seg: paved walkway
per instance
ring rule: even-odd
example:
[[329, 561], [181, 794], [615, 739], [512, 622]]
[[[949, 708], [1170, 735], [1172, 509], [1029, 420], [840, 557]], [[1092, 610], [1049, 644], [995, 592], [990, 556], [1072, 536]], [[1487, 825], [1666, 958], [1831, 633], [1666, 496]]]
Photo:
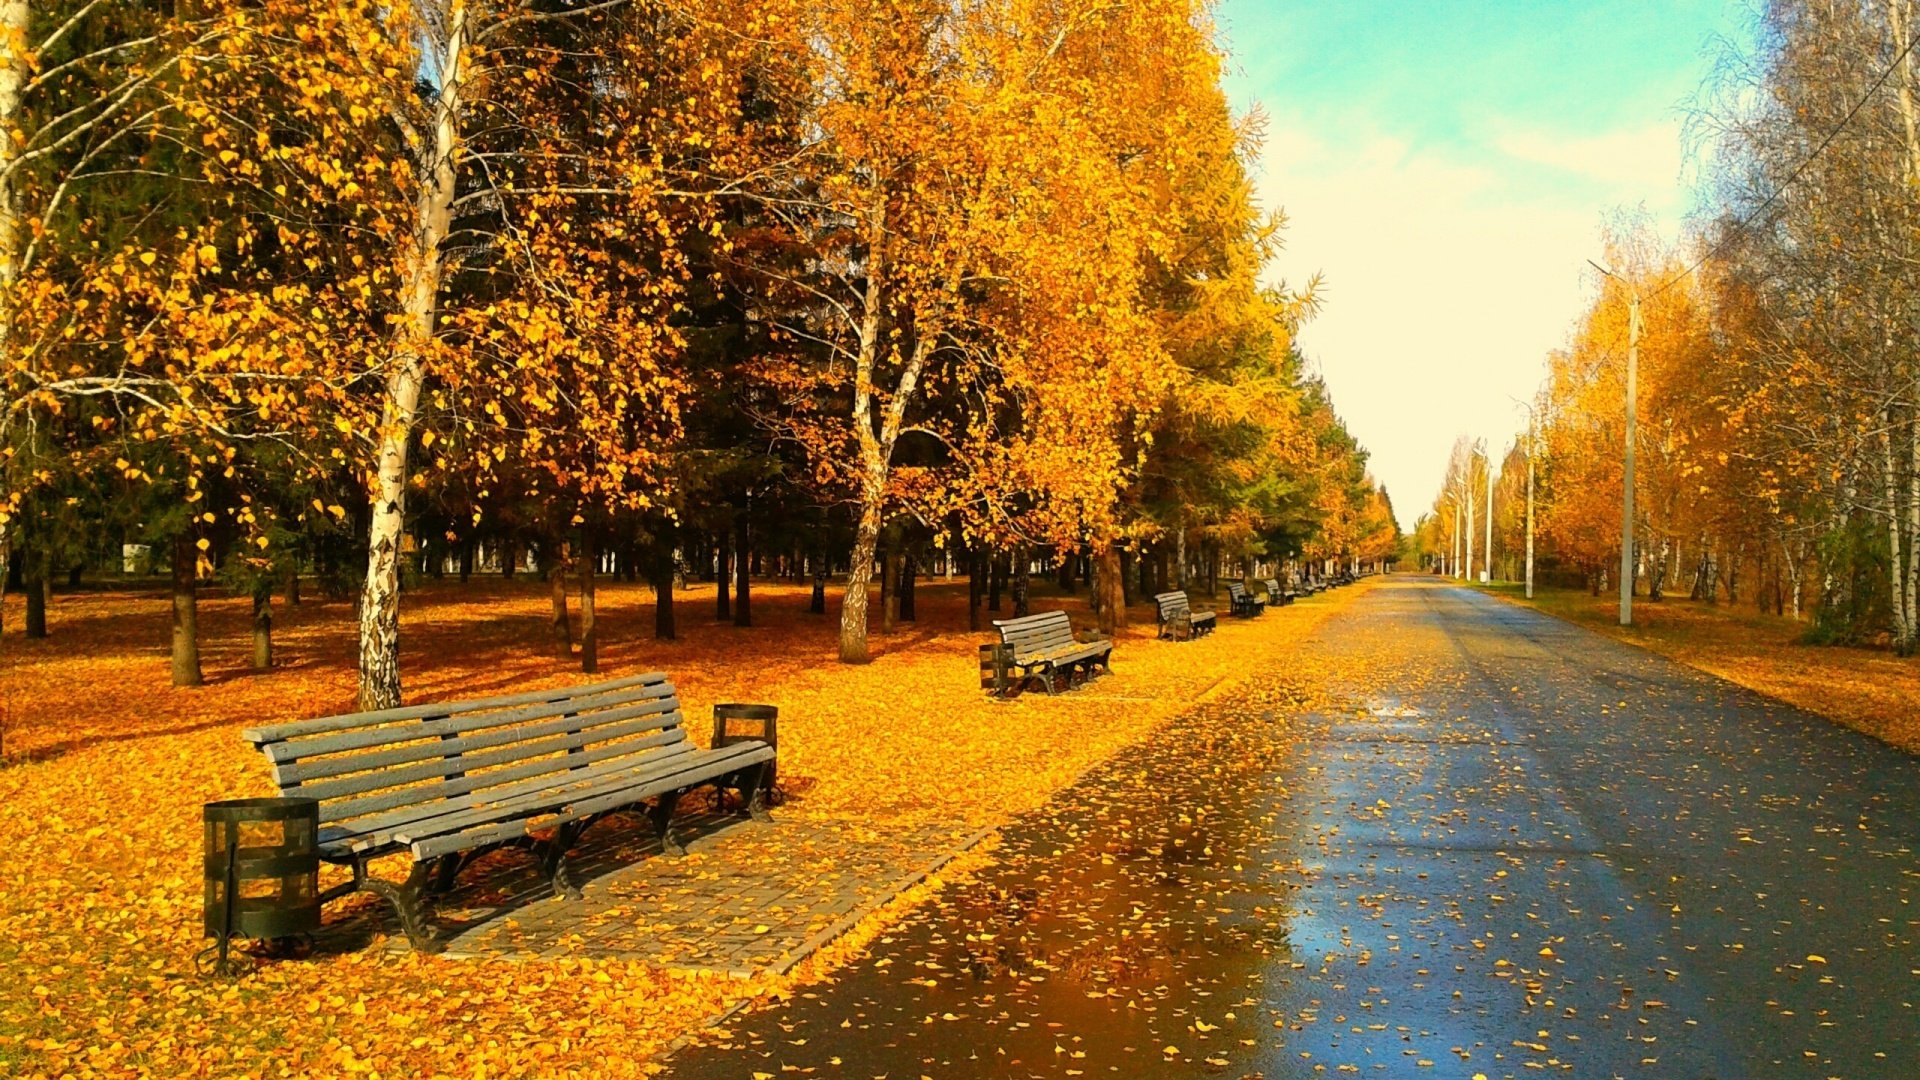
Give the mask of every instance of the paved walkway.
[[[1422, 1077], [1889, 1078], [1920, 1077], [1920, 760], [1710, 677], [1530, 611], [1427, 579], [1397, 578], [1374, 586], [1295, 656], [1248, 656], [1252, 679], [1005, 830], [997, 866], [919, 910], [832, 985], [736, 1018], [711, 1043], [674, 1056], [670, 1076], [692, 1079], [755, 1075], [991, 1077], [1064, 1076]], [[1336, 700], [1301, 713], [1302, 684], [1336, 687]]]
[[[681, 859], [662, 855], [650, 827], [639, 815], [610, 818], [587, 833], [573, 866], [584, 895], [579, 901], [556, 900], [529, 855], [514, 850], [493, 855], [462, 873], [462, 885], [438, 903], [435, 916], [452, 958], [612, 957], [644, 960], [671, 970], [743, 978], [764, 971], [783, 972], [975, 839], [978, 833], [955, 826], [879, 830], [854, 821], [801, 819], [776, 812], [773, 825], [725, 815], [682, 816], [674, 827], [689, 853]], [[394, 931], [385, 905], [367, 905], [356, 916], [328, 929], [340, 948], [356, 948], [377, 928]], [[388, 947], [405, 950], [405, 937], [395, 933]]]

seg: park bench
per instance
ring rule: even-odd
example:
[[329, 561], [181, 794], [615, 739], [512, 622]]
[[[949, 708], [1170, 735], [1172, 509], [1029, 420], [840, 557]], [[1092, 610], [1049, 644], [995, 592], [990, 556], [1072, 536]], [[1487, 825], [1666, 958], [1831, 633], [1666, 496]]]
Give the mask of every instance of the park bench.
[[1049, 694], [1055, 693], [1055, 676], [1064, 674], [1070, 688], [1077, 678], [1092, 677], [1097, 667], [1109, 671], [1112, 642], [1104, 639], [1087, 642], [1076, 640], [1068, 615], [1062, 609], [1008, 620], [994, 620], [993, 624], [1000, 634], [1010, 668], [1016, 673], [1019, 685], [1037, 678]]
[[1158, 631], [1159, 637], [1173, 640], [1188, 640], [1213, 631], [1216, 626], [1216, 614], [1211, 611], [1193, 611], [1188, 595], [1183, 589], [1154, 595], [1157, 608]]
[[[745, 740], [705, 750], [688, 741], [675, 688], [664, 674], [650, 672], [585, 686], [539, 690], [505, 696], [340, 715], [250, 729], [242, 736], [268, 757], [281, 795], [319, 800], [320, 857], [351, 869], [352, 879], [322, 894], [321, 903], [358, 891], [373, 892], [395, 908], [411, 944], [418, 951], [439, 951], [424, 912], [428, 895], [450, 890], [460, 869], [484, 851], [513, 845], [533, 849], [558, 896], [580, 896], [568, 875], [567, 853], [585, 829], [609, 814], [643, 806], [667, 854], [684, 854], [669, 825], [681, 795], [706, 784], [739, 790], [746, 812], [764, 821], [763, 784], [776, 752], [765, 741]], [[398, 853], [412, 856], [411, 874], [400, 886], [368, 875], [371, 860]]]
[[1294, 592], [1290, 589], [1283, 589], [1277, 579], [1265, 579], [1264, 584], [1266, 589], [1269, 605], [1284, 606], [1293, 602], [1295, 598]]
[[1227, 587], [1229, 594], [1232, 613], [1238, 617], [1249, 618], [1259, 615], [1264, 611], [1265, 603], [1250, 593], [1241, 582], [1230, 582]]

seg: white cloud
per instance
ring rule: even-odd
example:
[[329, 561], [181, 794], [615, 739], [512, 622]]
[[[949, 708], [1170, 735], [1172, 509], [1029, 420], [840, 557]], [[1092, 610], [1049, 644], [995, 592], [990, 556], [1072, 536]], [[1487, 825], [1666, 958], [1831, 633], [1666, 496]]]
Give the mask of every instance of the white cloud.
[[1570, 134], [1547, 131], [1510, 129], [1496, 135], [1492, 144], [1501, 152], [1517, 160], [1539, 164], [1622, 192], [1639, 192], [1651, 202], [1677, 196], [1683, 154], [1675, 123], [1659, 122], [1632, 129], [1589, 134]]
[[1391, 491], [1404, 526], [1428, 509], [1456, 434], [1487, 437], [1499, 453], [1525, 420], [1513, 398], [1529, 398], [1542, 380], [1546, 352], [1562, 344], [1587, 295], [1585, 260], [1599, 253], [1599, 221], [1613, 206], [1644, 201], [1665, 220], [1676, 216], [1679, 140], [1676, 126], [1584, 135], [1505, 131], [1494, 146], [1421, 147], [1395, 137], [1299, 116], [1273, 118], [1259, 182], [1264, 204], [1285, 208], [1291, 224], [1274, 274], [1296, 284], [1321, 271], [1327, 278], [1324, 312], [1302, 333], [1301, 349], [1318, 364], [1348, 425], [1372, 454], [1372, 471]]

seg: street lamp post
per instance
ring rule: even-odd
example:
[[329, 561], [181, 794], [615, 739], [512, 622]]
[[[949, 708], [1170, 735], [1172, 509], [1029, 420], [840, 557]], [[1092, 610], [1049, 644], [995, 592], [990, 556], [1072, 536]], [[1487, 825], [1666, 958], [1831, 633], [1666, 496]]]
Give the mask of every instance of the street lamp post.
[[1462, 504], [1456, 492], [1453, 500], [1454, 524], [1452, 531], [1452, 540], [1448, 571], [1448, 576], [1456, 578], [1460, 577], [1460, 552], [1462, 544], [1461, 524], [1462, 520]]
[[1527, 459], [1526, 500], [1525, 574], [1525, 597], [1532, 600], [1534, 594], [1535, 475], [1535, 464], [1538, 418], [1535, 404], [1515, 397], [1514, 402], [1528, 411], [1528, 422], [1525, 451]]
[[1487, 474], [1486, 497], [1485, 551], [1481, 582], [1490, 584], [1493, 564], [1494, 468], [1489, 448], [1486, 458], [1486, 470]]
[[1624, 408], [1625, 420], [1623, 494], [1623, 517], [1621, 527], [1621, 551], [1618, 620], [1620, 626], [1631, 626], [1635, 563], [1634, 544], [1635, 435], [1637, 403], [1637, 355], [1641, 328], [1639, 291], [1636, 286], [1589, 259], [1589, 265], [1629, 289], [1629, 339]]
[[1639, 295], [1637, 289], [1631, 294], [1629, 310], [1629, 343], [1625, 398], [1625, 435], [1619, 617], [1620, 626], [1632, 626], [1632, 609], [1635, 565], [1634, 544], [1635, 440], [1637, 402], [1637, 355], [1641, 324]]
[[1465, 542], [1464, 563], [1461, 579], [1469, 584], [1473, 581], [1475, 517], [1474, 496], [1474, 486], [1471, 474], [1472, 454], [1470, 450], [1467, 466], [1467, 474], [1462, 481], [1465, 494], [1466, 513], [1464, 538]]
[[1530, 406], [1527, 454], [1527, 488], [1525, 574], [1525, 595], [1528, 600], [1534, 597], [1534, 568], [1535, 554], [1534, 550], [1535, 504], [1534, 500], [1535, 478], [1535, 431], [1534, 418]]

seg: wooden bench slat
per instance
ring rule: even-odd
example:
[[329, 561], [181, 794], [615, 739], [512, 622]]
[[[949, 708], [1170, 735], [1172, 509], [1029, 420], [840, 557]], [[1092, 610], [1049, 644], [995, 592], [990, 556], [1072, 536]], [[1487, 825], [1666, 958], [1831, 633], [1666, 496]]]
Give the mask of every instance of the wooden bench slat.
[[671, 706], [676, 692], [670, 684], [655, 684], [650, 686], [622, 689], [600, 695], [571, 697], [508, 710], [471, 711], [413, 721], [393, 721], [311, 737], [266, 743], [259, 747], [275, 764], [380, 746], [407, 739], [444, 738], [559, 716], [578, 715], [592, 719], [613, 708], [650, 702], [667, 702]]
[[585, 736], [590, 728], [601, 728], [624, 720], [658, 715], [663, 723], [678, 723], [678, 700], [674, 698], [601, 714], [593, 718], [569, 716], [445, 739], [402, 743], [352, 754], [306, 759], [273, 767], [275, 780], [284, 786], [323, 778], [398, 766], [420, 761], [433, 761], [578, 732]]
[[[517, 744], [497, 750], [466, 754], [456, 759], [436, 759], [397, 767], [284, 786], [287, 791], [322, 800], [322, 821], [363, 811], [347, 809], [369, 799], [385, 799], [388, 789], [401, 789], [408, 792], [456, 794], [482, 784], [481, 777], [513, 778], [512, 773], [527, 777], [550, 767], [543, 759], [564, 753], [572, 763], [606, 757], [605, 747], [622, 745], [619, 740], [638, 735], [648, 745], [664, 745], [686, 739], [676, 713], [629, 721], [616, 732], [603, 727], [549, 738], [537, 744]], [[435, 780], [442, 786], [429, 788]], [[464, 772], [468, 777], [449, 775]], [[659, 735], [645, 734], [658, 729]]]
[[504, 708], [574, 698], [596, 696], [626, 687], [648, 683], [662, 683], [671, 688], [670, 679], [662, 672], [649, 672], [578, 687], [558, 687], [497, 697], [410, 706], [364, 713], [349, 713], [244, 730], [241, 736], [256, 745], [369, 725], [446, 716], [458, 713]]
[[472, 806], [556, 786], [578, 778], [633, 767], [639, 754], [642, 760], [665, 760], [697, 750], [677, 728], [639, 740], [617, 743], [579, 754], [565, 754], [519, 765], [348, 800], [329, 806], [323, 823], [331, 828], [330, 835], [344, 838], [398, 828], [406, 822], [437, 814], [452, 806]]
[[702, 751], [673, 771], [643, 779], [633, 778], [622, 784], [605, 784], [597, 794], [574, 792], [567, 801], [554, 807], [551, 813], [538, 813], [502, 820], [480, 820], [456, 830], [442, 828], [448, 821], [431, 822], [419, 835], [404, 831], [395, 838], [408, 846], [418, 860], [516, 838], [659, 795], [689, 787], [773, 758], [773, 751], [763, 743], [748, 740], [717, 751]]

